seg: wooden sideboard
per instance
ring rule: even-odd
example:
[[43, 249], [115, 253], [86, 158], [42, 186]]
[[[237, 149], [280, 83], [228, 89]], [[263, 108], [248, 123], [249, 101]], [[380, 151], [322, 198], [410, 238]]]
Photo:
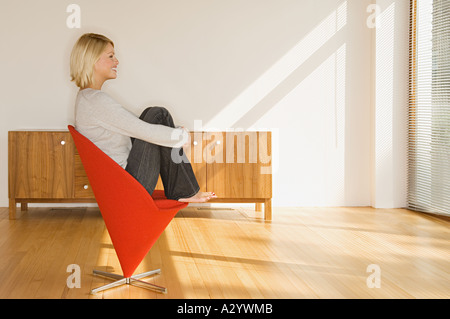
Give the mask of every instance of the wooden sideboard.
[[[8, 131], [9, 199], [9, 213], [10, 219], [16, 219], [17, 204], [21, 203], [21, 210], [27, 210], [27, 203], [82, 203], [95, 202], [95, 198], [70, 133], [66, 131]], [[213, 203], [256, 203], [256, 210], [261, 210], [264, 203], [264, 219], [270, 221], [272, 217], [271, 132], [191, 132], [191, 146], [186, 148], [186, 154], [191, 163], [202, 191], [214, 191], [219, 198], [209, 201]], [[162, 189], [162, 182], [158, 181], [157, 189]]]

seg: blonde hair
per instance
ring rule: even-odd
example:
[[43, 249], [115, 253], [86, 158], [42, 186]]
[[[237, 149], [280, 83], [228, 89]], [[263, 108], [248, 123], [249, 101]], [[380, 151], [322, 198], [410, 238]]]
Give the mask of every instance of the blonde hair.
[[70, 71], [71, 81], [74, 81], [77, 86], [81, 88], [85, 88], [94, 83], [93, 73], [95, 64], [99, 59], [108, 44], [111, 44], [114, 48], [114, 43], [109, 39], [103, 35], [92, 33], [86, 33], [79, 38], [73, 47], [70, 58]]

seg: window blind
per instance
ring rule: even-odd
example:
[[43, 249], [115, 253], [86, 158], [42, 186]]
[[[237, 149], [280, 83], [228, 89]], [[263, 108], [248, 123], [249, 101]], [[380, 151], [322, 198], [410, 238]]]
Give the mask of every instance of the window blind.
[[410, 51], [409, 115], [408, 154], [408, 208], [425, 212], [450, 215], [450, 0], [411, 0]]

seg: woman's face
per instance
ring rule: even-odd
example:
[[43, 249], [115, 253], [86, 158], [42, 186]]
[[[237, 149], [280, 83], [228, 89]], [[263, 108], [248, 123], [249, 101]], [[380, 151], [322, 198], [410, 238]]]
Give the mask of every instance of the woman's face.
[[101, 55], [98, 61], [95, 63], [94, 68], [95, 78], [101, 82], [103, 82], [109, 79], [115, 79], [117, 76], [117, 67], [119, 63], [118, 59], [115, 57], [115, 53], [114, 48], [109, 42], [107, 46]]

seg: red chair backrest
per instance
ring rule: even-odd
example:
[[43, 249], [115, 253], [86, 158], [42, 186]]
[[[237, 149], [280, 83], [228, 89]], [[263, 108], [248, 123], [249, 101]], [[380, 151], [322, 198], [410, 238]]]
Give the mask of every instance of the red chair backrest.
[[69, 130], [73, 138], [93, 191], [121, 265], [124, 277], [130, 277], [156, 241], [179, 210], [188, 204], [166, 199], [161, 191], [155, 191], [152, 197], [138, 181], [88, 139], [78, 132], [73, 126], [69, 125]]

